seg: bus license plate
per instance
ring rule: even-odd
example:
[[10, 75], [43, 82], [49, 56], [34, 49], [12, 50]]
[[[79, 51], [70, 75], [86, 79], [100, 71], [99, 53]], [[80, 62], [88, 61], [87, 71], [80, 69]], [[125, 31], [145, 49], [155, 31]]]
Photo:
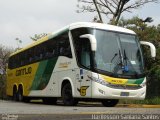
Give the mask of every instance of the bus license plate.
[[129, 92], [121, 92], [120, 96], [129, 96]]

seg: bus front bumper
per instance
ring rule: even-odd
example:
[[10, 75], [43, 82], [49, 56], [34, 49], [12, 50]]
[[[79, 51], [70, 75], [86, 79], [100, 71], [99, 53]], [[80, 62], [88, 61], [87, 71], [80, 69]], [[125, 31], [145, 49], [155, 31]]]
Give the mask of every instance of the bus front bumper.
[[131, 90], [123, 88], [125, 89], [118, 89], [105, 86], [95, 82], [91, 84], [93, 85], [92, 88], [92, 98], [105, 99], [131, 99], [140, 100], [144, 100], [146, 95], [146, 86], [143, 87], [139, 89], [136, 89], [132, 90], [134, 89]]

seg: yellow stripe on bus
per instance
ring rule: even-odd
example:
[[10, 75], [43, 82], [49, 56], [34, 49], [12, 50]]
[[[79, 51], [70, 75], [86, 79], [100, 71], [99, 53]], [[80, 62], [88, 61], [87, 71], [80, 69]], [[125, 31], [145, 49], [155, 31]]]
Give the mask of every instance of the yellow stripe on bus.
[[105, 81], [113, 84], [126, 84], [128, 80], [128, 79], [115, 78], [103, 75], [100, 75]]

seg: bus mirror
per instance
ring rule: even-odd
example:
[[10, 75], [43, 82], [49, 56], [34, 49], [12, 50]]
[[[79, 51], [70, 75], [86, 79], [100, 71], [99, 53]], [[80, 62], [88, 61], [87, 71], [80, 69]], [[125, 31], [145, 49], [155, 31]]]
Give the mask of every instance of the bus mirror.
[[156, 49], [154, 45], [152, 43], [144, 41], [140, 41], [140, 44], [149, 46], [150, 48], [151, 53], [151, 57], [154, 58], [156, 57]]
[[80, 38], [86, 38], [90, 40], [91, 48], [92, 51], [96, 51], [97, 49], [97, 44], [95, 36], [90, 34], [83, 34], [85, 35], [81, 35]]

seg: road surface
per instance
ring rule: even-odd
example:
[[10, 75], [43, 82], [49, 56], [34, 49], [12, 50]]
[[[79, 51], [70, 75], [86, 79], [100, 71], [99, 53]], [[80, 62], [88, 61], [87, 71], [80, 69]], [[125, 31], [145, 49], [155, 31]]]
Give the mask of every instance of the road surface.
[[[38, 102], [24, 103], [23, 102], [5, 101], [0, 100], [0, 115], [1, 113], [0, 119], [5, 120], [7, 120], [7, 117], [13, 118], [15, 118], [11, 120], [81, 120], [86, 119], [84, 120], [95, 119], [106, 119], [106, 120], [110, 118], [111, 120], [114, 116], [115, 117], [118, 119], [129, 119], [126, 117], [135, 117], [139, 120], [138, 115], [141, 119], [145, 118], [148, 119], [148, 117], [155, 119], [160, 119], [160, 108], [147, 108], [121, 107], [120, 106], [114, 107], [104, 107], [100, 104], [91, 103], [85, 104], [87, 103], [81, 103], [76, 106], [63, 106], [63, 104], [59, 103], [57, 104], [59, 105], [46, 105], [42, 103]], [[128, 116], [130, 115], [135, 115], [133, 116]], [[112, 115], [113, 116], [108, 116], [108, 115]], [[146, 116], [149, 115], [151, 116]]]

